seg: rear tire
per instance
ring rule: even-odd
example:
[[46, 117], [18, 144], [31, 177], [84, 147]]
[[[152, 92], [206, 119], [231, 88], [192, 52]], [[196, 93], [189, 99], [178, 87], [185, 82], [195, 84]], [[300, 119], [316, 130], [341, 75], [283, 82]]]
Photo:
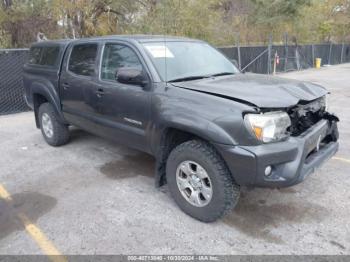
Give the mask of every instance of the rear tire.
[[173, 198], [180, 208], [187, 214], [203, 222], [212, 222], [222, 217], [233, 209], [238, 202], [240, 193], [240, 188], [233, 180], [231, 174], [224, 161], [214, 148], [209, 144], [203, 141], [197, 140], [191, 140], [176, 147], [170, 154], [167, 161], [166, 170], [166, 176], [169, 189]]
[[40, 127], [42, 134], [45, 140], [49, 145], [54, 146], [59, 146], [63, 145], [67, 143], [69, 139], [69, 131], [68, 126], [63, 124], [58, 120], [59, 118], [53, 106], [49, 103], [44, 103], [39, 107], [38, 118], [39, 116]]

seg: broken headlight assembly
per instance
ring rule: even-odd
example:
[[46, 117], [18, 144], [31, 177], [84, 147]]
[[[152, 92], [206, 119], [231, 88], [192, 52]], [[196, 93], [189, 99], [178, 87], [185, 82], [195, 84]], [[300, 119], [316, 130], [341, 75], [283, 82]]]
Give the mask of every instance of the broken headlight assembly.
[[289, 116], [286, 112], [279, 111], [275, 112], [271, 112], [259, 114], [246, 114], [244, 117], [244, 121], [247, 128], [259, 141], [266, 143], [279, 141], [284, 139], [288, 137], [289, 135], [287, 128], [291, 125], [291, 121]]
[[329, 107], [329, 95], [326, 95], [322, 98], [324, 102], [324, 107], [326, 112], [329, 112], [330, 108]]

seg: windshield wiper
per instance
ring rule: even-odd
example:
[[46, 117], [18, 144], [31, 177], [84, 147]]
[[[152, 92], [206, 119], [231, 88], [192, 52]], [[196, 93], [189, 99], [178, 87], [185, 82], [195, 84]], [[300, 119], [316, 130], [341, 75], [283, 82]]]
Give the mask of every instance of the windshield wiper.
[[210, 76], [187, 76], [189, 77], [184, 77], [170, 80], [167, 82], [176, 82], [189, 81], [201, 79], [208, 78], [212, 77]]
[[234, 75], [234, 73], [232, 72], [221, 72], [223, 73], [219, 73], [211, 75], [209, 76], [212, 77], [222, 76], [229, 75]]
[[216, 77], [221, 76], [230, 75], [234, 75], [234, 73], [230, 72], [221, 72], [223, 73], [219, 73], [211, 75], [195, 76], [191, 76], [179, 78], [173, 79], [167, 82], [176, 82], [189, 81], [201, 79]]

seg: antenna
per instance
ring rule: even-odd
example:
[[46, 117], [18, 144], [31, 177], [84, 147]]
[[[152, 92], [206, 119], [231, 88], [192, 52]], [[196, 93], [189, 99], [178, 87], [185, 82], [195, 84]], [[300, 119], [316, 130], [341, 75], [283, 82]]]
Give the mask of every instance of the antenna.
[[166, 37], [167, 32], [166, 21], [166, 13], [167, 1], [165, 1], [165, 3], [163, 11], [163, 31], [164, 47], [164, 56], [165, 76], [165, 81], [167, 85], [167, 54]]

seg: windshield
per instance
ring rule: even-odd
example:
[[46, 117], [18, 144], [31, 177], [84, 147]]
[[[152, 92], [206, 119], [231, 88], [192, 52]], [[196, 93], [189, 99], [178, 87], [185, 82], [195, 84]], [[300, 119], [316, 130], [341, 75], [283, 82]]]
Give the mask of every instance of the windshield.
[[238, 73], [239, 71], [224, 55], [208, 44], [201, 42], [154, 42], [142, 44], [146, 50], [154, 64], [163, 81], [180, 81], [193, 80], [213, 76], [225, 75]]

